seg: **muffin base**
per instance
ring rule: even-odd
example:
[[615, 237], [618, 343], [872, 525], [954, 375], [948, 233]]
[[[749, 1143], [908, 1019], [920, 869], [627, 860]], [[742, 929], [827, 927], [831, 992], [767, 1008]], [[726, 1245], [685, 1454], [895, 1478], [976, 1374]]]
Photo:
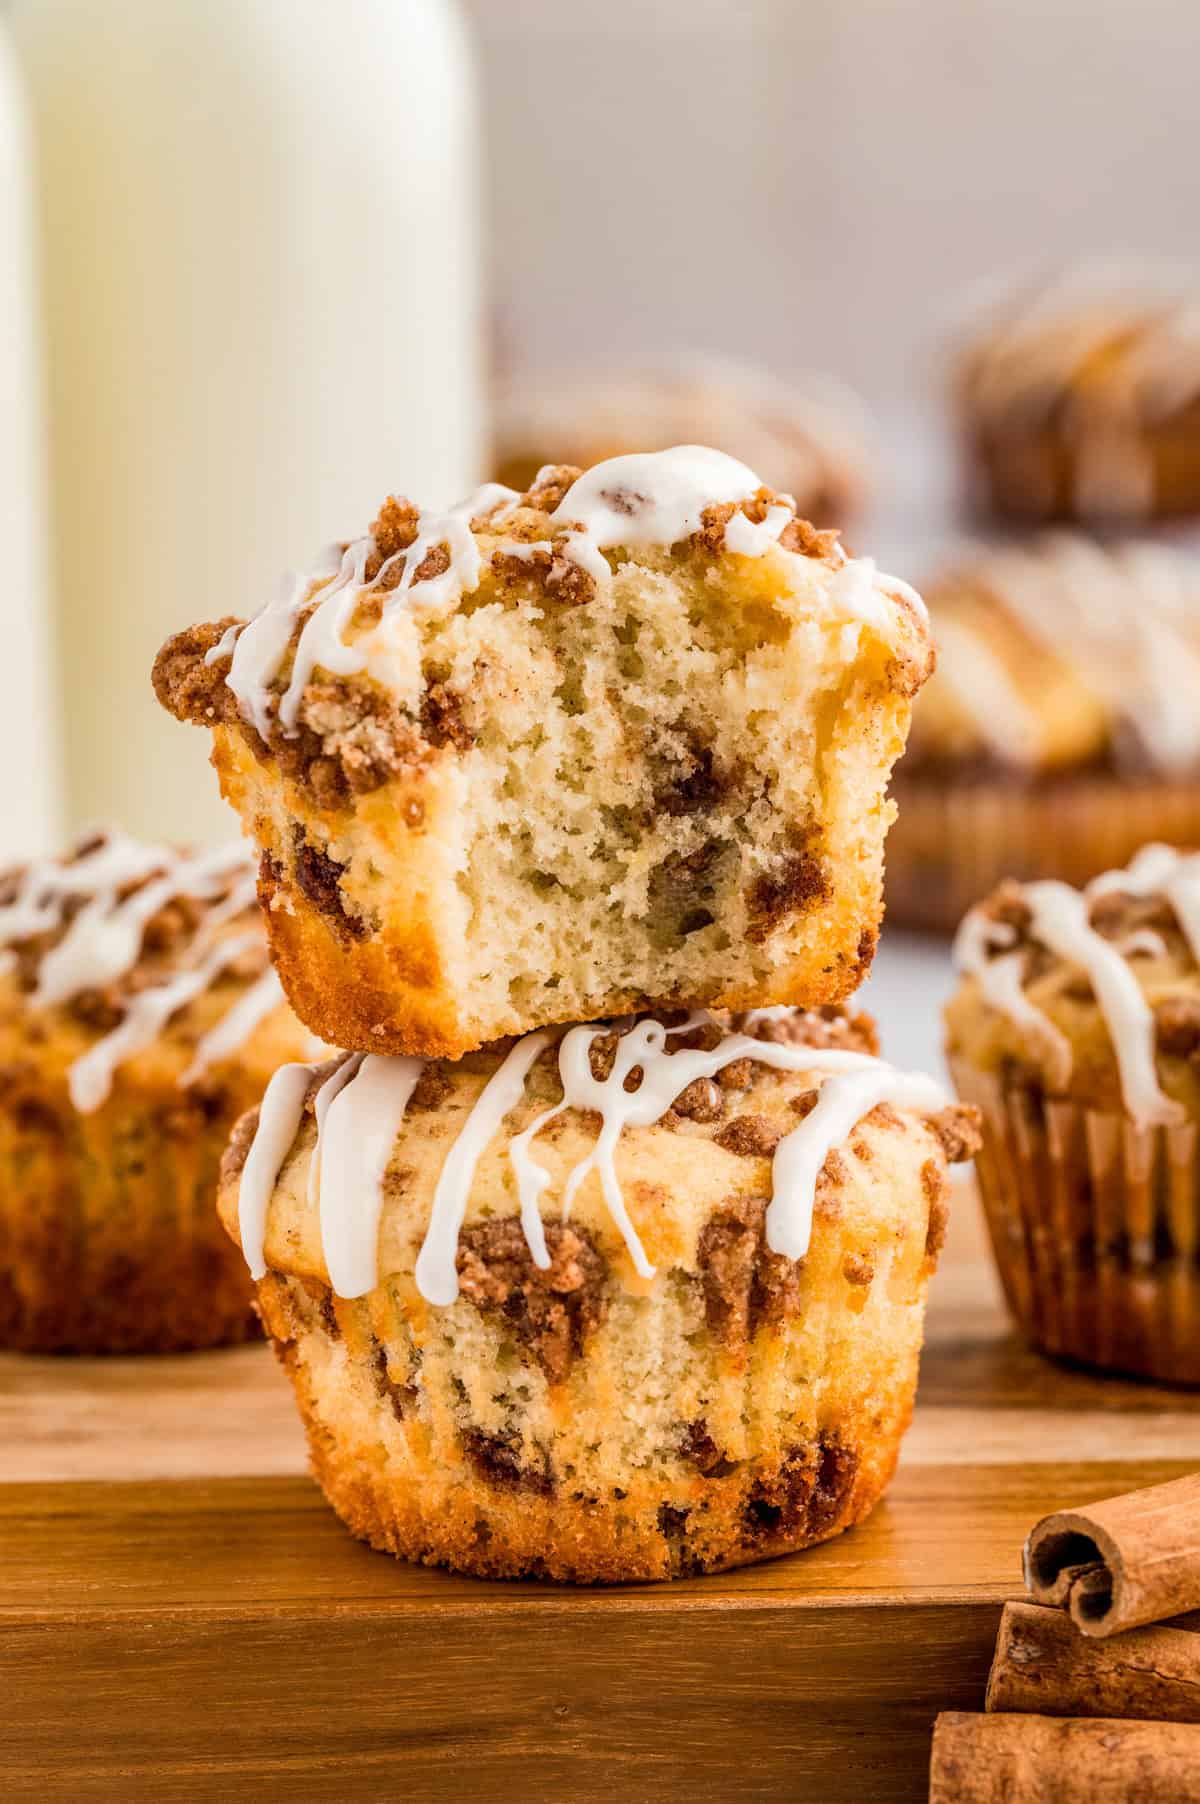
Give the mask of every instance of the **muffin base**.
[[157, 1111], [146, 1101], [115, 1099], [91, 1117], [13, 1096], [10, 1108], [0, 1107], [0, 1169], [6, 1176], [0, 1195], [0, 1348], [35, 1353], [129, 1354], [191, 1350], [247, 1341], [261, 1333], [253, 1308], [252, 1289], [239, 1251], [227, 1241], [214, 1206], [222, 1138], [199, 1104], [169, 1094]]
[[1056, 878], [1080, 888], [1100, 872], [1123, 866], [1141, 846], [1154, 841], [1186, 846], [1200, 843], [1200, 781], [1119, 782], [1115, 777], [1077, 777], [1031, 784], [992, 782], [955, 783], [952, 777], [901, 778], [892, 785], [899, 813], [888, 840], [886, 888], [888, 919], [895, 925], [952, 933], [967, 910], [1005, 879]]
[[1052, 431], [999, 435], [980, 434], [969, 443], [972, 500], [979, 514], [1024, 523], [1143, 523], [1156, 520], [1181, 520], [1200, 514], [1200, 430], [1194, 413], [1176, 425], [1167, 424], [1141, 433], [1114, 428], [1105, 446], [1093, 430], [1076, 443]]
[[[902, 1437], [911, 1418], [917, 1357], [898, 1359], [888, 1385], [872, 1393], [870, 1415], [801, 1436], [775, 1454], [684, 1477], [650, 1467], [632, 1472], [605, 1496], [570, 1491], [507, 1464], [502, 1447], [480, 1447], [452, 1461], [436, 1449], [410, 1402], [388, 1379], [379, 1347], [373, 1357], [338, 1344], [327, 1326], [334, 1304], [322, 1286], [316, 1299], [299, 1282], [270, 1274], [258, 1287], [260, 1312], [293, 1385], [308, 1439], [313, 1472], [334, 1510], [353, 1534], [375, 1548], [412, 1561], [488, 1578], [534, 1578], [590, 1584], [650, 1581], [724, 1570], [793, 1552], [829, 1539], [867, 1517], [894, 1474]], [[337, 1304], [340, 1318], [356, 1306]]]
[[1141, 1130], [1118, 1113], [1089, 1110], [1071, 1100], [1045, 1097], [1034, 1085], [1010, 1084], [952, 1056], [951, 1075], [960, 1097], [982, 1110], [984, 1138], [976, 1169], [991, 1241], [1008, 1305], [1024, 1335], [1047, 1353], [1101, 1369], [1186, 1386], [1200, 1386], [1200, 1131], [1196, 1124]]

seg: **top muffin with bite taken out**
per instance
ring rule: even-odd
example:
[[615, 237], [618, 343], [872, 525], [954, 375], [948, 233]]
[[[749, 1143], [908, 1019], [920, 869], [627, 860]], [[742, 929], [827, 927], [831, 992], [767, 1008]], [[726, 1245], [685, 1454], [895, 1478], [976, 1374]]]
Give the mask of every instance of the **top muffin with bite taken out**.
[[275, 959], [293, 1007], [322, 1039], [385, 1053], [454, 1056], [511, 1032], [680, 1003], [738, 1008], [833, 1003], [854, 991], [871, 959], [880, 917], [886, 785], [933, 654], [920, 597], [796, 517], [794, 505], [733, 459], [698, 446], [575, 468], [547, 467], [524, 496], [492, 484], [445, 514], [389, 498], [368, 535], [331, 551], [248, 624], [229, 618], [180, 633], [161, 650], [154, 674], [160, 700], [177, 717], [211, 727], [221, 787], [261, 849], [260, 883]]

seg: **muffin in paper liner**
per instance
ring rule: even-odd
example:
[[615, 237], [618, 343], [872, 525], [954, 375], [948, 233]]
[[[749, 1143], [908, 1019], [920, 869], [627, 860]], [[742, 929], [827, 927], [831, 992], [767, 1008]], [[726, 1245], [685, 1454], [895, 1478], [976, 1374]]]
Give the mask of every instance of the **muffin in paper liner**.
[[981, 1110], [984, 1143], [975, 1163], [989, 1234], [1008, 1305], [1022, 1331], [1045, 1352], [1102, 1369], [1184, 1385], [1200, 1385], [1200, 1180], [1195, 1122], [1138, 1129], [1125, 1115], [1046, 1095], [1031, 1083], [1007, 1082], [952, 1054], [948, 1063], [958, 1095]]
[[1128, 860], [1142, 846], [1155, 840], [1182, 846], [1200, 844], [1200, 780], [1176, 779], [1121, 781], [1114, 775], [1068, 777], [1058, 780], [957, 782], [951, 774], [905, 777], [902, 765], [891, 788], [899, 812], [888, 839], [886, 886], [887, 917], [893, 925], [952, 933], [967, 910], [1005, 879], [1056, 878], [1076, 886]]

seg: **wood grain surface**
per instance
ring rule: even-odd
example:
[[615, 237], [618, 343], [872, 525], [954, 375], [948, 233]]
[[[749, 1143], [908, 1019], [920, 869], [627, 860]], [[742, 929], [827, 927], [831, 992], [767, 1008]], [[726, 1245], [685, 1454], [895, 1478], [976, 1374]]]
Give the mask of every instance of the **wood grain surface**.
[[1077, 1374], [1039, 1359], [1008, 1333], [969, 1198], [965, 1194], [932, 1305], [920, 1400], [896, 1485], [864, 1527], [809, 1553], [709, 1579], [605, 1591], [485, 1583], [398, 1564], [355, 1544], [309, 1482], [288, 1391], [266, 1348], [140, 1362], [0, 1359], [0, 1794], [6, 1800], [161, 1800], [163, 1804], [213, 1804], [251, 1787], [256, 1801], [506, 1798], [593, 1800], [784, 1800], [817, 1792], [824, 1804], [925, 1798], [931, 1725], [938, 1710], [980, 1710], [1002, 1601], [1020, 1594], [1020, 1544], [1038, 1516], [1200, 1466], [1200, 1396]]

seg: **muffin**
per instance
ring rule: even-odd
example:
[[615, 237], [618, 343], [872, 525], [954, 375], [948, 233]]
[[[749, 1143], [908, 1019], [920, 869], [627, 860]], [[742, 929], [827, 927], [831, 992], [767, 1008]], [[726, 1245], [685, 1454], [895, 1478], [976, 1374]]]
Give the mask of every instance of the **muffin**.
[[220, 1213], [256, 1275], [261, 1314], [294, 1385], [319, 1483], [350, 1530], [380, 1550], [481, 1575], [615, 1582], [721, 1569], [820, 1542], [865, 1517], [888, 1483], [913, 1403], [926, 1287], [945, 1229], [948, 1163], [974, 1145], [973, 1112], [953, 1107], [932, 1079], [901, 1074], [872, 1055], [874, 1031], [867, 1018], [779, 1009], [722, 1022], [700, 1011], [670, 1025], [653, 1017], [534, 1034], [448, 1062], [368, 1056], [284, 1069], [236, 1132], [222, 1169]]
[[1197, 1157], [1200, 1085], [1200, 858], [1159, 845], [1144, 848], [1125, 869], [1105, 873], [1081, 891], [1055, 881], [1003, 885], [962, 924], [956, 949], [963, 979], [946, 1012], [949, 1063], [958, 1094], [982, 1112], [984, 1140], [977, 1167], [991, 1238], [1010, 1307], [1024, 1333], [1046, 1351], [1104, 1369], [1185, 1384], [1200, 1384], [1200, 1178]]
[[640, 371], [563, 374], [538, 386], [525, 379], [500, 394], [496, 408], [496, 466], [500, 481], [524, 493], [547, 463], [560, 462], [584, 468], [628, 452], [663, 450], [682, 443], [720, 444], [792, 497], [801, 516], [821, 524], [842, 526], [862, 511], [871, 491], [872, 431], [861, 402], [827, 377], [808, 376], [786, 384], [762, 369], [718, 357], [693, 356]]
[[939, 666], [916, 710], [910, 741], [892, 787], [900, 815], [888, 843], [888, 907], [896, 922], [950, 931], [968, 908], [1005, 877], [1054, 877], [1077, 885], [1126, 860], [1147, 841], [1200, 842], [1200, 558], [1142, 542], [1105, 548], [1076, 534], [1041, 535], [1023, 549], [981, 549], [966, 556], [928, 587]]
[[297, 580], [248, 626], [226, 621], [185, 631], [163, 647], [154, 672], [159, 698], [177, 716], [212, 728], [221, 787], [262, 850], [261, 884], [275, 961], [294, 1009], [323, 1040], [380, 1053], [455, 1057], [506, 1034], [670, 1003], [740, 1006], [835, 1003], [858, 986], [874, 950], [880, 914], [886, 783], [932, 655], [921, 598], [812, 528], [740, 463], [701, 447], [546, 471], [525, 496], [492, 486], [444, 515], [390, 499], [369, 533]]
[[63, 858], [38, 862], [0, 874], [0, 1347], [43, 1352], [151, 1352], [210, 1346], [244, 1339], [256, 1331], [247, 1276], [217, 1223], [214, 1202], [220, 1157], [234, 1123], [258, 1098], [279, 1061], [312, 1054], [312, 1040], [288, 1010], [268, 961], [266, 938], [256, 905], [253, 855], [242, 845], [203, 855], [180, 853], [109, 833], [91, 836]]
[[1015, 299], [985, 322], [961, 357], [955, 376], [954, 396], [973, 498], [985, 513], [1017, 521], [1131, 522], [1192, 516], [1200, 512], [1200, 295], [1153, 276], [1086, 271]]

